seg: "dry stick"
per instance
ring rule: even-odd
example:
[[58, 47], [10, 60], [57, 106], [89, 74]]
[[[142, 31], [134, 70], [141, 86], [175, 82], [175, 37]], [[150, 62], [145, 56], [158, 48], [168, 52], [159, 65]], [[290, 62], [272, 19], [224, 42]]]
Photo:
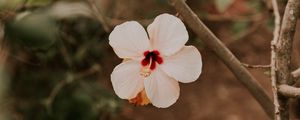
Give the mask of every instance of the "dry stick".
[[248, 68], [259, 69], [268, 69], [272, 66], [268, 65], [252, 65], [244, 63], [242, 63], [243, 65], [244, 66]]
[[283, 95], [287, 97], [290, 97], [295, 98], [295, 97], [299, 98], [300, 96], [300, 88], [292, 87], [294, 86], [284, 85], [279, 85], [278, 87], [278, 91]]
[[300, 68], [299, 68], [295, 70], [290, 74], [294, 77], [292, 78], [296, 78], [300, 77]]
[[[297, 21], [297, 16], [299, 12], [300, 5], [300, 1], [298, 0], [289, 0], [286, 6], [284, 14], [282, 21], [281, 28], [278, 41], [272, 45], [274, 47], [275, 54], [275, 58], [274, 60], [275, 64], [274, 69], [276, 80], [276, 84], [277, 86], [285, 84], [291, 84], [292, 81], [290, 72], [291, 72], [290, 68], [291, 64], [291, 56], [293, 39], [295, 32], [296, 25]], [[277, 94], [277, 98], [279, 103], [279, 112], [280, 113], [276, 114], [276, 119], [279, 120], [289, 120], [289, 116], [288, 97], [284, 96], [281, 94]]]
[[273, 105], [271, 100], [267, 93], [262, 87], [247, 70], [248, 69], [244, 68], [240, 61], [235, 57], [223, 43], [209, 30], [202, 22], [186, 3], [181, 0], [170, 0], [172, 4], [177, 11], [183, 18], [186, 23], [198, 36], [201, 40], [206, 43], [208, 47], [214, 51], [216, 55], [220, 58], [241, 82], [249, 91], [255, 98], [263, 108], [269, 117], [273, 117]]
[[281, 19], [279, 11], [277, 2], [276, 0], [272, 0], [272, 3], [273, 11], [275, 19], [273, 35], [273, 40], [271, 42], [271, 82], [273, 95], [274, 111], [274, 117], [275, 119], [279, 119], [280, 118], [279, 115], [280, 111], [279, 110], [279, 105], [277, 89], [276, 78], [276, 69], [275, 65], [276, 63], [276, 59], [275, 54], [276, 56], [275, 47], [275, 46], [279, 38], [280, 30], [280, 23]]

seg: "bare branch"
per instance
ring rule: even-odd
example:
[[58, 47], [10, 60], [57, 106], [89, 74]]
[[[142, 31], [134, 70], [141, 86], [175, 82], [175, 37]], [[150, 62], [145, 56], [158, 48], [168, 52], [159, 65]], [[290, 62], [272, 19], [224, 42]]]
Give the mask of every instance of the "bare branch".
[[283, 95], [287, 97], [294, 97], [292, 98], [296, 97], [299, 98], [300, 96], [300, 88], [292, 87], [294, 86], [284, 85], [279, 85], [278, 88], [278, 92], [279, 92]]
[[274, 110], [275, 110], [274, 113], [275, 113], [274, 116], [275, 119], [280, 119], [280, 115], [279, 106], [280, 108], [278, 97], [278, 90], [276, 81], [276, 57], [275, 46], [279, 38], [280, 30], [280, 19], [281, 19], [278, 7], [278, 4], [276, 0], [272, 0], [273, 13], [274, 13], [275, 20], [274, 24], [273, 39], [271, 42], [271, 80], [273, 96]]
[[95, 63], [92, 67], [87, 70], [84, 71], [77, 74], [73, 74], [69, 73], [66, 75], [66, 79], [64, 80], [62, 80], [57, 84], [56, 85], [53, 89], [48, 97], [43, 101], [42, 101], [46, 108], [49, 110], [54, 100], [63, 87], [70, 83], [71, 83], [75, 80], [82, 79], [82, 78], [96, 73], [100, 71], [100, 65], [96, 64]]
[[102, 25], [104, 29], [106, 32], [110, 32], [111, 28], [110, 30], [109, 23], [106, 18], [103, 14], [104, 13], [101, 13], [95, 4], [96, 4], [95, 1], [96, 0], [87, 0], [89, 4], [91, 7], [93, 14], [96, 18]]
[[48, 97], [43, 101], [42, 101], [46, 108], [46, 109], [50, 110], [50, 106], [51, 106], [54, 100], [58, 94], [61, 89], [67, 84], [74, 80], [74, 77], [70, 74], [68, 74], [66, 79], [64, 80], [62, 80], [57, 84], [56, 85], [53, 89]]
[[181, 0], [170, 0], [172, 4], [177, 11], [181, 15], [185, 22], [197, 35], [201, 40], [206, 43], [208, 47], [214, 51], [217, 56], [221, 59], [240, 81], [249, 91], [259, 103], [270, 117], [273, 117], [273, 105], [271, 100], [267, 94], [267, 93], [262, 87], [247, 70], [240, 62], [229, 50], [211, 31], [207, 28], [197, 16], [186, 3]]
[[269, 65], [252, 65], [244, 63], [242, 63], [244, 67], [258, 69], [270, 69], [271, 66]]
[[[291, 56], [293, 39], [295, 32], [295, 31], [300, 5], [300, 1], [298, 0], [289, 0], [286, 6], [280, 30], [281, 30], [279, 36], [276, 36], [278, 31], [274, 31], [274, 41], [272, 41], [272, 73], [272, 80], [274, 96], [275, 112], [276, 112], [275, 117], [276, 120], [289, 120], [289, 112], [288, 97], [286, 97], [280, 94], [277, 94], [277, 89], [275, 88], [279, 86], [280, 85], [289, 84], [293, 83], [292, 82], [290, 71], [291, 61]], [[278, 7], [273, 5], [274, 11], [275, 13], [276, 11], [275, 16], [278, 16]], [[272, 1], [277, 5], [276, 0]], [[278, 23], [277, 19], [275, 19], [275, 22]], [[275, 39], [278, 37], [278, 40]], [[279, 104], [279, 107], [276, 105]]]
[[296, 78], [300, 77], [300, 68], [299, 68], [295, 70], [290, 74], [294, 77], [292, 78]]

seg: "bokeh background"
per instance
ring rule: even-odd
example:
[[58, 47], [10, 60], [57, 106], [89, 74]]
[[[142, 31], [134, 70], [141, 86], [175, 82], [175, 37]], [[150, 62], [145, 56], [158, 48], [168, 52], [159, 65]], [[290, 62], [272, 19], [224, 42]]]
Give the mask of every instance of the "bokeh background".
[[[267, 120], [267, 116], [257, 102], [229, 70], [199, 38], [188, 28], [190, 38], [187, 44], [196, 46], [201, 52], [204, 66], [202, 75], [196, 82], [185, 84], [180, 84], [181, 94], [177, 102], [169, 108], [161, 109], [149, 105], [145, 106], [136, 106], [129, 104], [127, 100], [122, 100], [115, 95], [110, 82], [110, 75], [114, 67], [122, 61], [117, 57], [108, 43], [108, 37], [110, 32], [116, 25], [126, 21], [133, 20], [139, 21], [145, 28], [158, 15], [162, 13], [168, 13], [176, 15], [175, 11], [167, 0], [34, 0], [0, 0], [0, 29], [0, 44], [0, 120], [254, 120]], [[242, 62], [249, 64], [262, 64], [266, 65], [270, 63], [270, 44], [273, 32], [273, 20], [270, 0], [187, 0], [188, 4], [204, 22]], [[272, 96], [268, 69], [251, 69], [249, 70], [268, 92]], [[298, 47], [300, 34], [296, 33], [293, 57], [293, 67], [299, 66], [300, 53]], [[286, 0], [279, 0], [279, 5], [284, 6]], [[292, 108], [297, 110], [297, 106]]]

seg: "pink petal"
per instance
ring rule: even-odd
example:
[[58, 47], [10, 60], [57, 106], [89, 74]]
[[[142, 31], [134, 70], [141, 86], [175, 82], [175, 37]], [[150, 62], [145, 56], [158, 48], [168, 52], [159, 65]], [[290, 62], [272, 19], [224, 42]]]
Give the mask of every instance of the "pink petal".
[[120, 25], [116, 26], [109, 36], [109, 43], [112, 47], [117, 55], [121, 58], [131, 58], [142, 57], [144, 52], [147, 50], [149, 50], [150, 46], [149, 40], [147, 34], [145, 30], [138, 22], [134, 21], [129, 21], [131, 22], [126, 22]]
[[202, 61], [200, 53], [194, 46], [184, 46], [179, 52], [172, 56], [164, 58], [164, 63], [160, 65], [161, 69], [168, 75], [171, 77], [172, 77], [181, 82], [186, 83], [192, 82], [198, 79], [202, 71]]
[[147, 30], [149, 34], [151, 44], [154, 50], [158, 50], [158, 51], [162, 52], [163, 55], [168, 56], [173, 54], [180, 50], [185, 44], [187, 42], [188, 38], [188, 33], [185, 26], [182, 21], [178, 18], [172, 15], [168, 14], [161, 14], [155, 18], [154, 22], [148, 26]]
[[115, 67], [111, 75], [111, 79], [113, 88], [115, 92], [120, 98], [125, 99], [131, 99], [135, 97], [144, 87], [143, 83], [144, 79], [140, 74], [140, 69], [141, 69], [140, 65], [138, 61], [129, 60], [129, 61], [124, 62]]
[[176, 80], [168, 76], [159, 68], [157, 68], [152, 74], [145, 79], [144, 84], [146, 93], [152, 104], [157, 107], [164, 108], [168, 107], [175, 103], [177, 100], [179, 96], [180, 91], [179, 84]]

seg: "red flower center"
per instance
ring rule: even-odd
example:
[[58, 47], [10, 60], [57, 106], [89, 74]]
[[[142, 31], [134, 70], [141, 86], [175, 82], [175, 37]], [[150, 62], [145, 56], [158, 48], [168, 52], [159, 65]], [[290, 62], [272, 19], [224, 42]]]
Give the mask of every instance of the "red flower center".
[[161, 56], [160, 55], [159, 51], [155, 50], [151, 51], [145, 51], [144, 54], [145, 58], [141, 61], [142, 66], [146, 66], [150, 65], [150, 69], [153, 70], [155, 69], [156, 65], [156, 63], [161, 64], [163, 63], [163, 60]]

